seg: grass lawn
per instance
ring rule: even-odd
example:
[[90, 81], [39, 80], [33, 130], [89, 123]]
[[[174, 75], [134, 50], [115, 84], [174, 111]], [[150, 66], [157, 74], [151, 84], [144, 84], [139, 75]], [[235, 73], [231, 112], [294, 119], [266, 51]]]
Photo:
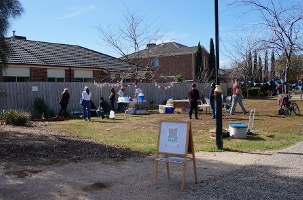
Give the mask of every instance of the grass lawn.
[[[122, 113], [116, 113], [115, 119], [102, 119], [94, 116], [90, 122], [84, 121], [81, 118], [70, 120], [50, 123], [49, 128], [57, 130], [69, 132], [77, 135], [86, 137], [93, 138], [97, 141], [110, 145], [133, 149], [134, 150], [147, 151], [151, 153], [156, 152], [160, 121], [162, 120], [175, 121], [180, 121], [189, 120], [188, 114], [173, 113], [175, 114], [159, 114], [158, 110], [151, 110], [145, 115], [133, 115]], [[223, 138], [223, 149], [229, 151], [241, 151], [274, 150], [286, 148], [303, 140], [303, 115], [282, 116], [277, 114], [279, 106], [276, 98], [271, 99], [244, 99], [243, 102], [248, 111], [253, 108], [256, 108], [254, 127], [255, 131], [252, 135], [248, 135], [246, 139], [235, 139], [228, 137]], [[199, 113], [199, 120], [192, 120], [192, 126], [194, 145], [195, 151], [216, 151], [216, 139], [210, 135], [210, 129], [215, 129], [215, 121], [203, 111]], [[235, 116], [223, 111], [222, 122], [223, 129], [228, 129], [230, 123], [234, 123], [238, 122], [248, 124], [249, 114], [243, 115], [239, 106], [237, 107]], [[294, 98], [301, 109], [301, 113], [303, 113], [303, 100]]]

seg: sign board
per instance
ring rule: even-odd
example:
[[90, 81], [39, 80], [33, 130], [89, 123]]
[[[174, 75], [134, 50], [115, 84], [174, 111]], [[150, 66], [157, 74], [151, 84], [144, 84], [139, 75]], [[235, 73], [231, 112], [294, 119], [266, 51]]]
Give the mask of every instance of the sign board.
[[32, 86], [32, 92], [37, 92], [38, 90], [38, 86]]
[[189, 123], [187, 122], [167, 122], [163, 121], [160, 125], [160, 130], [158, 142], [158, 153], [176, 154], [183, 155], [187, 154], [189, 131]]
[[158, 162], [166, 162], [167, 172], [169, 180], [170, 178], [170, 170], [169, 163], [183, 164], [182, 181], [181, 188], [183, 191], [185, 184], [186, 166], [188, 161], [193, 161], [193, 168], [195, 176], [195, 183], [197, 183], [197, 175], [195, 157], [193, 144], [193, 140], [191, 126], [191, 122], [189, 121], [180, 122], [174, 121], [160, 121], [160, 127], [158, 139], [158, 151], [156, 155], [154, 171], [154, 179], [153, 184], [156, 184], [157, 180], [158, 168]]

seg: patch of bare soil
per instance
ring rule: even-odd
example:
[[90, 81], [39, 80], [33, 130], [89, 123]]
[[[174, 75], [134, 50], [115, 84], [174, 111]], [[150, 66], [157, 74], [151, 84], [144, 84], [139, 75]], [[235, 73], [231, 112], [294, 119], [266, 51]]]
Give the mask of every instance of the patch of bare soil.
[[132, 151], [132, 150], [123, 148], [110, 146], [91, 140], [91, 139], [79, 137], [69, 133], [55, 131], [53, 130], [49, 130], [45, 127], [51, 122], [33, 122], [26, 127], [20, 126], [0, 125], [0, 160], [5, 166], [24, 165], [38, 165], [40, 164], [45, 165], [62, 163], [77, 162], [83, 160], [89, 160], [93, 161], [95, 160], [110, 159], [119, 161], [134, 157], [140, 157], [148, 155], [143, 152]]

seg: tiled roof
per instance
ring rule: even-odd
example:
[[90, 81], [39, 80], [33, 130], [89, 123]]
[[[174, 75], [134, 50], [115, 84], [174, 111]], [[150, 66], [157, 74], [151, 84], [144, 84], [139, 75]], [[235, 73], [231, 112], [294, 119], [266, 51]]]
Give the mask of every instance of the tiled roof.
[[[172, 42], [167, 42], [169, 43], [164, 43], [156, 45], [150, 44], [149, 43], [149, 47], [143, 50], [139, 51], [139, 53], [140, 57], [144, 58], [145, 57], [153, 57], [162, 55], [172, 55], [190, 53], [195, 53], [197, 50], [197, 46], [192, 47], [188, 47], [184, 45], [178, 43]], [[127, 56], [131, 57], [129, 58], [135, 57], [139, 54], [134, 53]], [[205, 48], [203, 46], [201, 47], [207, 52]]]
[[129, 70], [130, 66], [128, 63], [124, 62], [117, 58], [104, 54], [76, 45], [71, 45], [55, 43], [43, 42], [37, 41], [27, 40], [23, 37], [18, 37], [12, 38], [6, 38], [12, 50], [12, 54], [11, 55], [8, 62], [10, 64], [30, 64], [48, 66], [62, 66], [75, 67], [98, 68], [102, 68], [111, 71]]

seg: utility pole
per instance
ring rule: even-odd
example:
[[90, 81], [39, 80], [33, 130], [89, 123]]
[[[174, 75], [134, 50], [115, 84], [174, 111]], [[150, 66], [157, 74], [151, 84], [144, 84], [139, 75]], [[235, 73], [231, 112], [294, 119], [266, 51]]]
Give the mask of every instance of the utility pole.
[[222, 97], [221, 99], [222, 90], [220, 85], [219, 70], [219, 32], [218, 13], [218, 0], [215, 0], [215, 37], [216, 57], [216, 87], [214, 93], [215, 91], [216, 105], [216, 146], [218, 150], [223, 150], [223, 143], [222, 124]]

